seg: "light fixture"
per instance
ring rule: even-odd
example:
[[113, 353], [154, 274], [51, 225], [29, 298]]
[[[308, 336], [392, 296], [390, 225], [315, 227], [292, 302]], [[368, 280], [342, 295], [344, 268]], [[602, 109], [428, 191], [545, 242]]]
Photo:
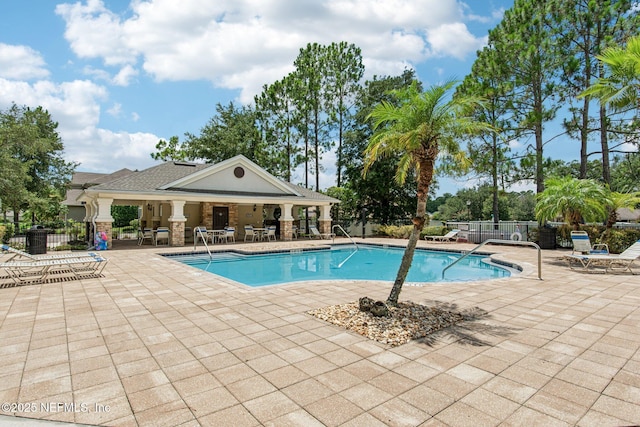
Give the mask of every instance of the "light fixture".
[[151, 204], [149, 202], [147, 205], [147, 209], [148, 211], [152, 211], [153, 208]]
[[253, 206], [253, 211], [255, 212], [257, 208], [257, 206], [255, 203]]

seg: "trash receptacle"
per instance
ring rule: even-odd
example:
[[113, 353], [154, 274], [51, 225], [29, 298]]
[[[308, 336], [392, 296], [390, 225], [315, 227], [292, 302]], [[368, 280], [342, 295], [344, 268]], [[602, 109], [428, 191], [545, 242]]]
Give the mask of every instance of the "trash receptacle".
[[26, 231], [26, 249], [28, 253], [32, 255], [41, 254], [46, 254], [47, 250], [47, 231], [44, 227], [40, 226], [34, 226], [30, 229]]
[[539, 230], [539, 240], [538, 244], [541, 249], [556, 249], [556, 239], [557, 229], [553, 227], [540, 227]]

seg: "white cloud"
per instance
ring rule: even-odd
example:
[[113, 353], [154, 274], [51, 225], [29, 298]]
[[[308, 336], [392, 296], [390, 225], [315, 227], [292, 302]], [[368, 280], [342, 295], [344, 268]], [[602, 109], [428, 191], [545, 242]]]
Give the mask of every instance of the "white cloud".
[[130, 16], [118, 15], [106, 8], [102, 0], [87, 0], [86, 3], [60, 4], [55, 10], [66, 22], [65, 36], [76, 54], [82, 58], [100, 58], [106, 66], [124, 67], [111, 82], [125, 86], [136, 73], [134, 68], [140, 60], [145, 72], [159, 81], [210, 80], [216, 87], [241, 90], [241, 102], [247, 102], [265, 84], [283, 76], [283, 71], [290, 68], [301, 47], [310, 42], [328, 43], [345, 40], [361, 47], [365, 63], [378, 65], [376, 70], [366, 70], [372, 74], [391, 74], [424, 60], [430, 56], [450, 56], [463, 59], [485, 43], [485, 37], [474, 37], [463, 22], [465, 18], [461, 7], [456, 0], [333, 0], [306, 2], [287, 0], [184, 0], [179, 2], [168, 0], [136, 0], [130, 4]]
[[130, 65], [126, 65], [113, 77], [112, 81], [114, 85], [121, 86], [128, 86], [133, 78], [137, 76], [140, 72]]
[[55, 12], [65, 20], [66, 24], [65, 37], [71, 44], [72, 49], [79, 58], [102, 58], [106, 65], [123, 65], [135, 63], [138, 52], [132, 49], [131, 45], [126, 39], [119, 16], [105, 8], [102, 0], [87, 0], [85, 4], [78, 2], [71, 4], [60, 4], [56, 6]]
[[27, 80], [49, 77], [49, 72], [45, 67], [45, 62], [40, 54], [28, 46], [19, 46], [0, 43], [0, 78]]
[[433, 54], [439, 56], [452, 56], [462, 60], [468, 55], [478, 50], [487, 43], [487, 37], [476, 37], [470, 33], [466, 26], [462, 23], [453, 23], [449, 24], [444, 24], [436, 28], [427, 30], [427, 38], [430, 43]]
[[122, 105], [119, 103], [114, 103], [112, 107], [107, 110], [107, 113], [112, 116], [115, 117], [119, 117], [122, 112]]
[[[133, 169], [147, 167], [155, 163], [150, 157], [149, 153], [153, 152], [159, 137], [149, 133], [114, 132], [98, 127], [100, 115], [100, 102], [106, 100], [107, 94], [105, 88], [89, 81], [80, 80], [58, 84], [46, 81], [41, 81], [33, 84], [12, 81], [0, 78], [0, 109], [7, 109], [13, 100], [19, 105], [35, 106], [40, 105], [50, 113], [53, 120], [59, 123], [58, 132], [64, 144], [64, 155], [66, 160], [81, 163], [81, 170], [90, 170], [98, 172], [109, 172], [125, 167]], [[109, 113], [119, 114], [122, 107], [118, 104], [114, 104]]]

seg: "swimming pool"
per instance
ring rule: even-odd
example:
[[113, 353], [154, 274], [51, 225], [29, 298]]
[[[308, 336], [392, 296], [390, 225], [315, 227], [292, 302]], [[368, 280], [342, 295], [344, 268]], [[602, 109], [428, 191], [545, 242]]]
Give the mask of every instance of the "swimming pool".
[[[285, 252], [251, 255], [230, 251], [213, 253], [212, 259], [206, 254], [169, 255], [170, 258], [202, 270], [254, 287], [300, 281], [317, 280], [363, 280], [394, 281], [405, 248], [358, 245], [358, 251], [352, 246], [339, 246], [323, 250], [293, 250]], [[405, 281], [418, 283], [442, 281], [442, 270], [462, 255], [458, 253], [416, 249], [412, 266]], [[445, 281], [462, 281], [491, 279], [511, 276], [511, 271], [483, 261], [487, 255], [473, 255], [466, 258], [447, 271]]]

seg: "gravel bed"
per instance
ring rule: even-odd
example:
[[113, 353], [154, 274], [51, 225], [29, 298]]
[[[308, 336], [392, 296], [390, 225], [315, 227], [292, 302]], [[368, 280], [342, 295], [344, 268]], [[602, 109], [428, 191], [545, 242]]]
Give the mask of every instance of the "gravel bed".
[[358, 302], [349, 303], [325, 307], [306, 312], [320, 319], [355, 332], [375, 341], [395, 347], [414, 339], [422, 338], [437, 331], [465, 320], [463, 314], [434, 307], [429, 307], [408, 301], [398, 303], [397, 307], [389, 307], [389, 317], [377, 317], [368, 312], [360, 311]]

